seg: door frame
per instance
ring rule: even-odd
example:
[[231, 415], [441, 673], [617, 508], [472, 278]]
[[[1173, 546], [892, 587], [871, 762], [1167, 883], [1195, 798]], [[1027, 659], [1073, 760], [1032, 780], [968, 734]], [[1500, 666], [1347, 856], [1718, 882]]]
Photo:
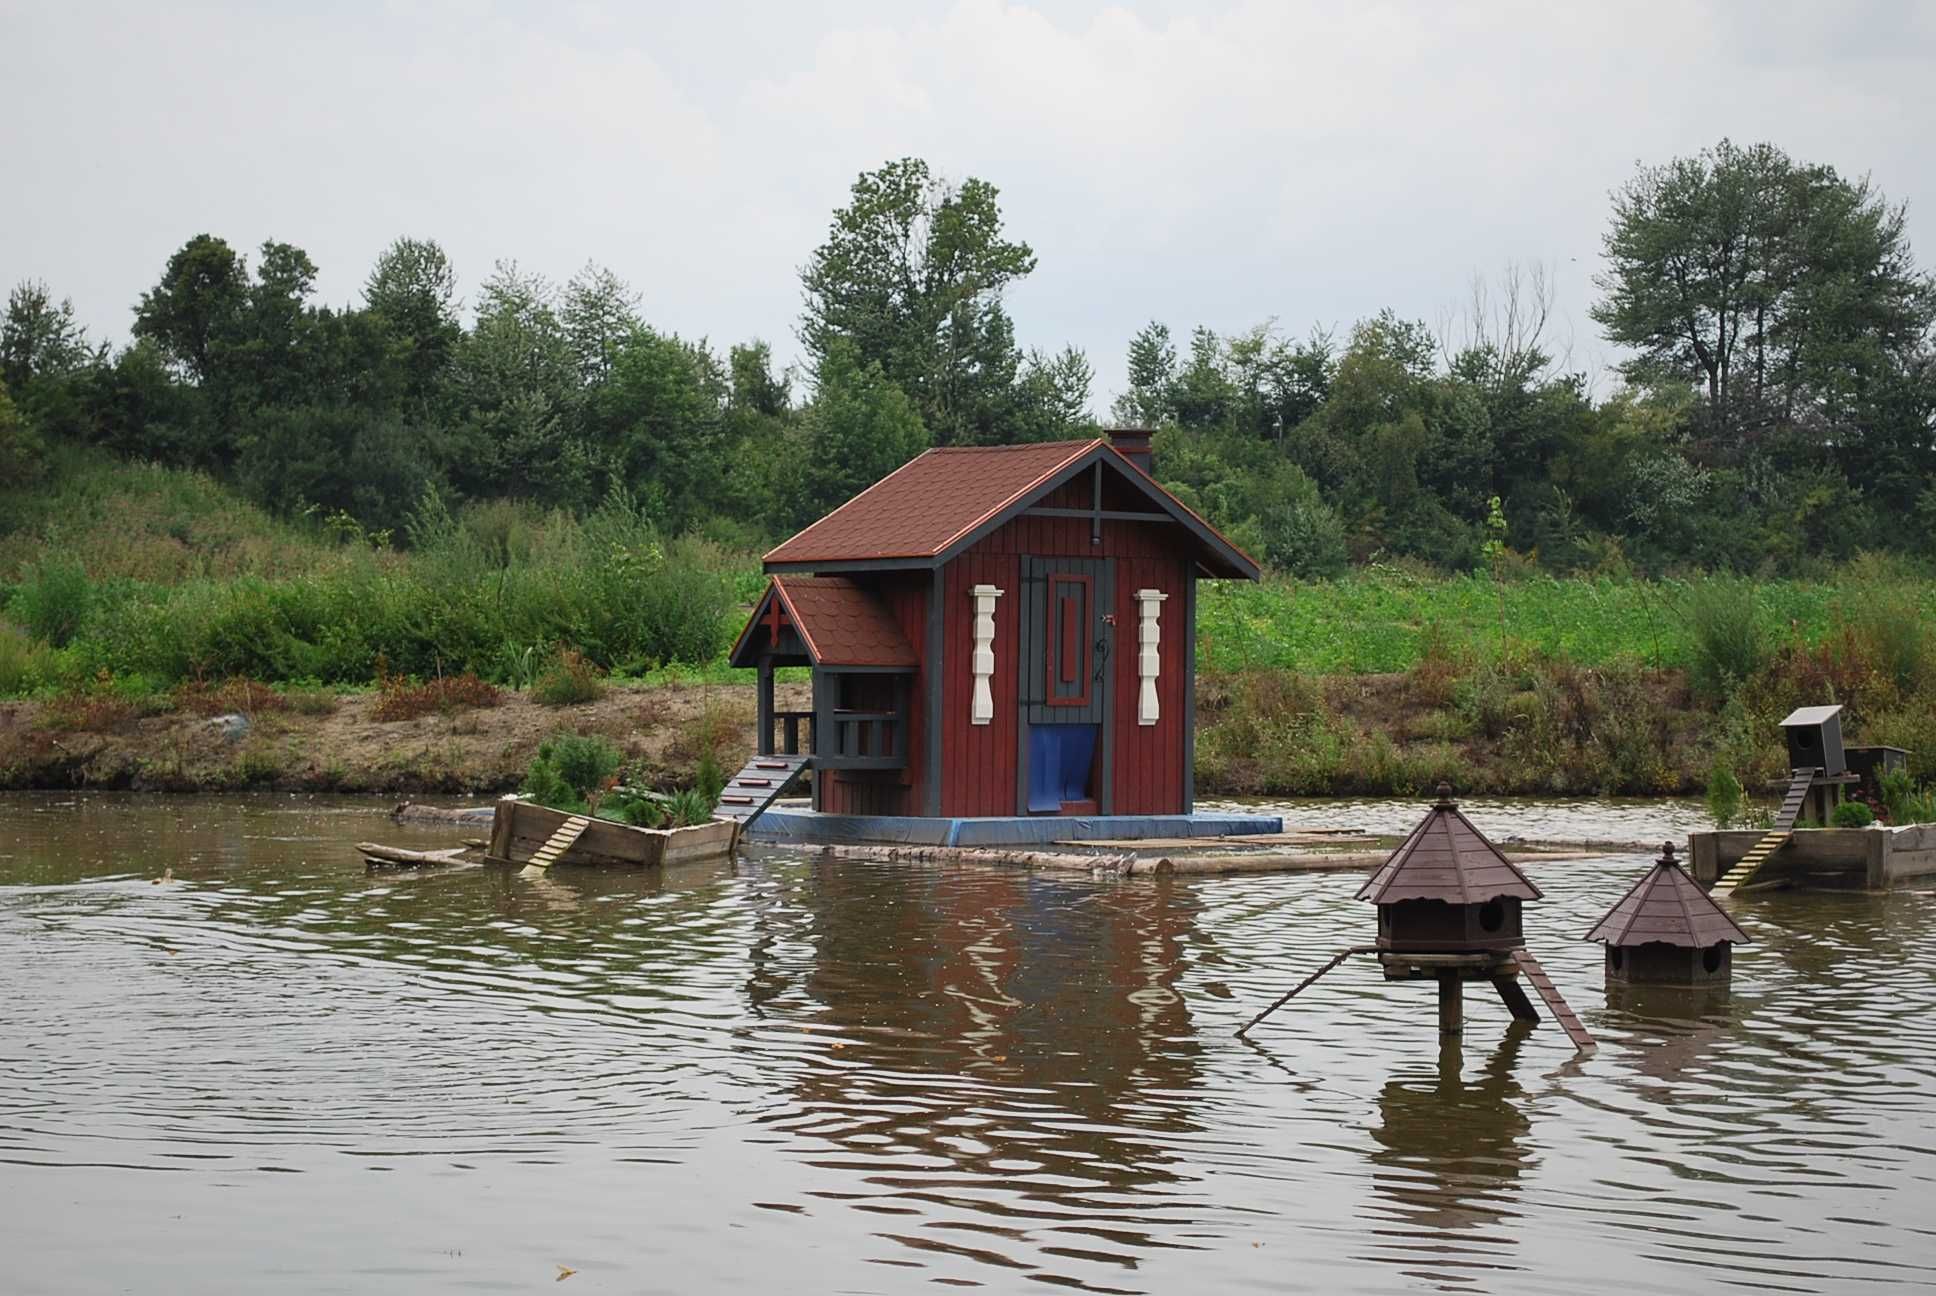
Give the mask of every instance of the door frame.
[[[1044, 649], [1040, 680], [1029, 659], [1038, 590], [1044, 617], [1051, 614], [1048, 598], [1050, 579], [1083, 579], [1089, 584], [1092, 609], [1089, 703], [1100, 701], [1098, 751], [1093, 791], [1098, 814], [1114, 814], [1113, 788], [1117, 663], [1121, 627], [1116, 618], [1116, 562], [1114, 558], [1024, 554], [1019, 559], [1022, 598], [1018, 601], [1018, 664], [1015, 815], [1034, 818], [1028, 808], [1031, 706], [1073, 705], [1069, 702], [1051, 703], [1048, 673], [1053, 656]], [[1095, 680], [1094, 644], [1102, 643], [1100, 681]], [[1037, 688], [1046, 695], [1039, 700], [1031, 695]]]

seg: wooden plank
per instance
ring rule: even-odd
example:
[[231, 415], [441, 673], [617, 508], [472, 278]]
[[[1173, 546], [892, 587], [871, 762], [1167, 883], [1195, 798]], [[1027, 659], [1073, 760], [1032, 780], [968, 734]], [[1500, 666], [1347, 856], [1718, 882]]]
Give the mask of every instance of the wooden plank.
[[1580, 1051], [1588, 1051], [1598, 1047], [1580, 1020], [1567, 1004], [1543, 968], [1527, 949], [1522, 947], [1514, 952], [1514, 959], [1520, 971], [1545, 1003], [1557, 1022]]

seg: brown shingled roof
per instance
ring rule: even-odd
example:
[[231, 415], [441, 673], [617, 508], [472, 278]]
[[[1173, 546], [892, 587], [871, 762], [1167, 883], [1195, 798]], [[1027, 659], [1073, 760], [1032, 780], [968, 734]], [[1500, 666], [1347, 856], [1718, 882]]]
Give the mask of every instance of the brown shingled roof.
[[767, 565], [862, 563], [889, 560], [938, 560], [983, 528], [1049, 490], [1057, 478], [1095, 453], [1138, 485], [1196, 535], [1212, 558], [1209, 564], [1216, 572], [1256, 579], [1257, 564], [1104, 439], [930, 449], [764, 555]]
[[767, 563], [938, 556], [955, 540], [1091, 450], [1099, 442], [1086, 440], [1004, 446], [939, 448], [925, 452], [765, 555]]
[[756, 607], [746, 633], [753, 633], [760, 625], [771, 598], [781, 598], [786, 620], [798, 632], [816, 666], [914, 668], [919, 660], [893, 615], [874, 595], [846, 577], [773, 576], [768, 591]]
[[1671, 843], [1666, 846], [1662, 857], [1583, 938], [1625, 948], [1657, 942], [1684, 947], [1703, 948], [1721, 942], [1746, 943], [1749, 939], [1739, 926], [1689, 877], [1674, 858]]
[[1541, 892], [1480, 833], [1449, 799], [1450, 789], [1441, 785], [1441, 797], [1418, 826], [1361, 888], [1355, 897], [1382, 904], [1415, 899], [1435, 899], [1458, 905], [1480, 904], [1499, 897], [1539, 899]]

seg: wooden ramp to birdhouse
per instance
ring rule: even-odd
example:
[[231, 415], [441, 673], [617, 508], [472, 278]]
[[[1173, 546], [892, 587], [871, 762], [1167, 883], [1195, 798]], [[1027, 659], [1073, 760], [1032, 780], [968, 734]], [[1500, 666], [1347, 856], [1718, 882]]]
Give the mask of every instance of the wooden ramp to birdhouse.
[[1748, 943], [1748, 936], [1720, 906], [1713, 901], [1674, 859], [1671, 844], [1661, 858], [1583, 938], [1624, 949], [1655, 942], [1701, 950], [1721, 942]]
[[1439, 800], [1410, 835], [1360, 889], [1356, 898], [1382, 905], [1409, 900], [1439, 900], [1456, 906], [1475, 905], [1505, 896], [1529, 901], [1541, 897], [1539, 889], [1471, 824], [1450, 798], [1450, 789], [1442, 786]]

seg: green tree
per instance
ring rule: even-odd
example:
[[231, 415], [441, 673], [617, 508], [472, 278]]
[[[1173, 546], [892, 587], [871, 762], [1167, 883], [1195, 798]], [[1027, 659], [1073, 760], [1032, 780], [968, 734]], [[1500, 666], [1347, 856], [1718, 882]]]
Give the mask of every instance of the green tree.
[[790, 526], [805, 525], [891, 472], [928, 447], [929, 439], [916, 408], [876, 361], [863, 361], [856, 346], [838, 339], [831, 342], [819, 362], [814, 400], [804, 413], [803, 433], [792, 484]]
[[688, 528], [718, 504], [722, 489], [722, 466], [728, 462], [724, 435], [728, 384], [715, 359], [705, 347], [636, 324], [612, 352], [610, 376], [588, 397], [588, 416], [595, 440], [628, 491], [650, 502], [665, 531], [674, 532]]
[[518, 495], [547, 502], [582, 505], [600, 495], [609, 465], [580, 432], [582, 393], [577, 359], [553, 304], [554, 290], [542, 276], [522, 272], [514, 262], [499, 262], [480, 290], [476, 325], [462, 340], [449, 367], [449, 390], [458, 425], [451, 476], [458, 489], [473, 496]]
[[1924, 340], [1936, 309], [1929, 278], [1914, 269], [1906, 239], [1904, 207], [1890, 204], [1865, 181], [1845, 181], [1831, 167], [1798, 163], [1772, 144], [1738, 146], [1725, 140], [1695, 156], [1644, 168], [1614, 196], [1613, 221], [1604, 241], [1610, 269], [1596, 281], [1606, 296], [1589, 311], [1612, 341], [1634, 348], [1636, 356], [1623, 367], [1632, 379], [1682, 378], [1704, 386], [1713, 432], [1731, 441], [1750, 423], [1792, 419], [1809, 410], [1836, 421], [1860, 405], [1863, 393], [1894, 356]]
[[0, 381], [0, 480], [12, 484], [32, 481], [38, 476], [42, 466], [45, 447], [32, 425], [23, 418], [8, 395], [6, 384]]
[[610, 270], [588, 262], [566, 285], [559, 314], [560, 323], [585, 383], [595, 385], [609, 377], [619, 347], [644, 323], [637, 310], [640, 295]]
[[364, 305], [378, 327], [388, 362], [398, 367], [402, 374], [401, 390], [406, 399], [421, 402], [430, 399], [463, 334], [457, 319], [457, 274], [445, 251], [433, 240], [398, 238], [379, 257], [364, 285]]
[[1012, 411], [1003, 440], [1015, 442], [1048, 441], [1093, 436], [1097, 425], [1087, 411], [1094, 372], [1084, 353], [1071, 345], [1053, 356], [1031, 350], [1016, 382]]
[[859, 176], [848, 205], [836, 211], [828, 237], [814, 252], [801, 274], [806, 301], [801, 334], [817, 369], [842, 339], [851, 345], [861, 365], [873, 364], [909, 398], [938, 443], [1000, 441], [1021, 356], [1001, 300], [1004, 288], [1033, 271], [1036, 257], [1027, 244], [1005, 239], [995, 186], [973, 177], [956, 186], [933, 177], [926, 162], [908, 157]]
[[16, 392], [24, 391], [36, 381], [65, 375], [85, 365], [92, 358], [83, 327], [78, 324], [70, 298], [54, 303], [46, 283], [29, 279], [15, 286], [9, 295], [5, 317], [0, 322], [0, 379]]
[[1128, 388], [1112, 406], [1112, 416], [1120, 422], [1134, 426], [1155, 427], [1175, 419], [1172, 387], [1176, 380], [1177, 353], [1168, 326], [1153, 320], [1133, 336], [1128, 346], [1127, 369]]
[[219, 351], [233, 338], [248, 304], [249, 290], [246, 262], [221, 239], [205, 234], [197, 235], [170, 257], [159, 283], [141, 296], [135, 312], [134, 337], [152, 339], [165, 357], [183, 369], [195, 382], [207, 382], [213, 375]]

